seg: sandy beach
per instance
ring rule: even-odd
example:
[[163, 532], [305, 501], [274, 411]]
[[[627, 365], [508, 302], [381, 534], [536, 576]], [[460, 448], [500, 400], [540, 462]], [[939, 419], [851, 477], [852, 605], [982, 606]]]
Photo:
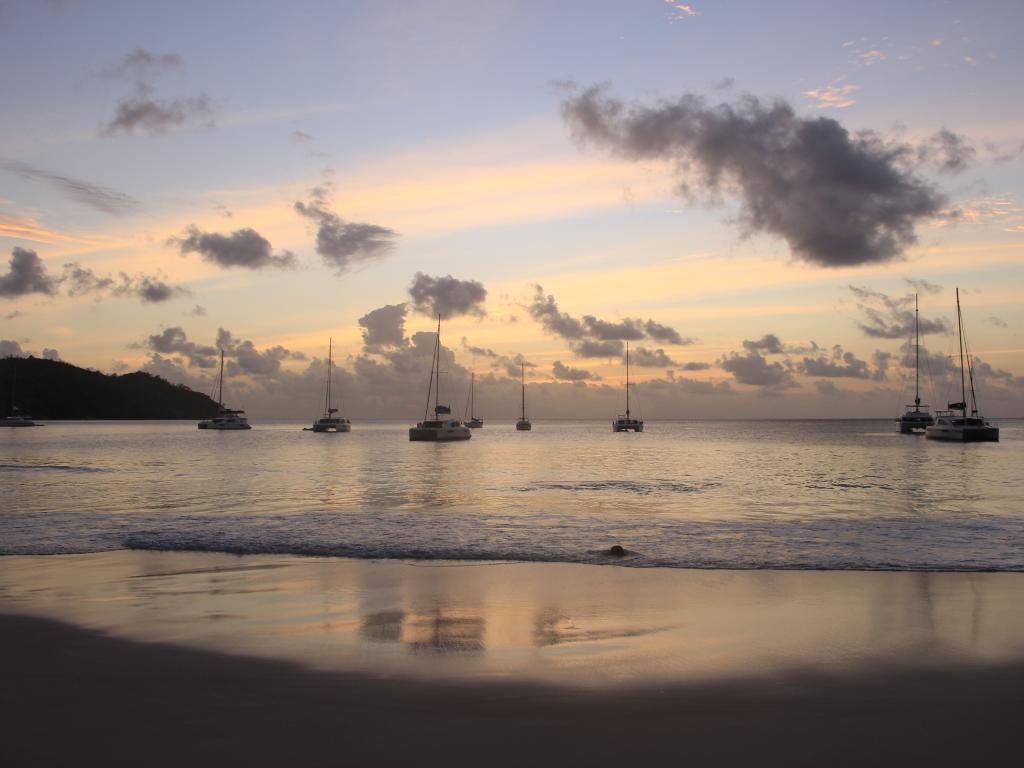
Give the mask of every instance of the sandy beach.
[[1024, 629], [1020, 610], [1022, 577], [1016, 574], [684, 571], [552, 564], [436, 564], [123, 551], [79, 556], [3, 558], [0, 562], [0, 656], [4, 731], [0, 755], [10, 765], [240, 763], [255, 764], [396, 764], [400, 761], [473, 765], [551, 764], [588, 760], [658, 760], [697, 764], [981, 764], [1011, 754], [1024, 701]]

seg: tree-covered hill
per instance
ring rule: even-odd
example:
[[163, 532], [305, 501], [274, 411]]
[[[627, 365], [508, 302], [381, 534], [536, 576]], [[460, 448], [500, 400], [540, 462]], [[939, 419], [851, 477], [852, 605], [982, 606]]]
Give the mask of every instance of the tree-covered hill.
[[25, 358], [6, 357], [0, 360], [0, 415], [10, 415], [13, 402], [21, 412], [37, 419], [194, 419], [210, 417], [217, 413], [217, 403], [206, 395], [147, 373], [137, 372], [120, 375], [108, 375], [62, 362], [31, 357]]

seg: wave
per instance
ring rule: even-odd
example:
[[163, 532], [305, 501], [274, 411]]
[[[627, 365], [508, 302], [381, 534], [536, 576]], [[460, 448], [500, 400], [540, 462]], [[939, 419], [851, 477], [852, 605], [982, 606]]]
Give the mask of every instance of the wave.
[[543, 490], [566, 491], [572, 492], [581, 491], [617, 491], [642, 495], [655, 495], [677, 493], [695, 493], [719, 487], [719, 483], [711, 481], [695, 483], [685, 483], [668, 480], [635, 481], [630, 480], [592, 480], [588, 481], [557, 481], [539, 482], [515, 489], [521, 492]]
[[35, 464], [15, 463], [13, 464], [0, 464], [0, 471], [52, 471], [78, 473], [100, 473], [113, 471], [107, 468], [74, 465], [56, 464]]

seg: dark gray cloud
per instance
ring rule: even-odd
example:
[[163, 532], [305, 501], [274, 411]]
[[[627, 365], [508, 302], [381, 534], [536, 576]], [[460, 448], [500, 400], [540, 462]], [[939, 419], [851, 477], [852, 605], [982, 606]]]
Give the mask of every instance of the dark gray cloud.
[[768, 363], [766, 359], [755, 351], [745, 354], [733, 353], [720, 361], [721, 367], [732, 375], [738, 383], [772, 389], [782, 389], [796, 386], [789, 369], [778, 362]]
[[503, 370], [507, 377], [519, 379], [525, 369], [532, 369], [538, 366], [524, 357], [521, 353], [517, 353], [515, 356], [499, 355], [491, 365], [491, 367], [497, 370]]
[[925, 279], [908, 278], [904, 278], [905, 282], [911, 286], [915, 291], [921, 294], [936, 294], [942, 292], [942, 286], [931, 282]]
[[842, 394], [842, 390], [837, 387], [834, 382], [828, 379], [822, 379], [815, 381], [815, 388], [819, 395], [827, 397], [837, 396], [837, 395]]
[[252, 228], [239, 229], [228, 235], [204, 232], [193, 225], [187, 228], [181, 237], [168, 239], [168, 243], [178, 246], [183, 256], [192, 253], [198, 253], [207, 261], [226, 267], [242, 267], [251, 269], [274, 268], [289, 268], [295, 265], [296, 261], [294, 254], [289, 251], [274, 253], [270, 242]]
[[1009, 327], [1007, 322], [996, 316], [990, 316], [986, 319], [988, 323], [997, 327], [1005, 329]]
[[644, 338], [645, 333], [642, 321], [627, 318], [615, 323], [601, 320], [591, 315], [585, 315], [582, 319], [585, 334], [591, 338], [602, 341], [611, 340], [636, 340]]
[[[913, 335], [915, 326], [914, 299], [912, 295], [894, 298], [886, 294], [864, 287], [849, 285], [850, 290], [858, 299], [857, 305], [863, 316], [858, 326], [866, 336], [873, 338], [904, 339]], [[933, 334], [946, 334], [952, 332], [949, 323], [943, 318], [929, 318], [920, 314], [919, 321], [919, 331], [922, 336]]]
[[440, 315], [446, 318], [468, 315], [484, 316], [483, 304], [486, 299], [487, 291], [483, 284], [474, 280], [460, 280], [449, 275], [441, 277], [433, 277], [417, 271], [408, 291], [416, 311], [432, 316]]
[[100, 127], [100, 135], [111, 136], [121, 133], [128, 134], [140, 133], [152, 135], [162, 134], [171, 129], [189, 125], [211, 126], [214, 109], [211, 99], [204, 93], [192, 96], [164, 99], [156, 97], [156, 82], [164, 73], [182, 68], [182, 58], [174, 53], [154, 54], [140, 47], [125, 56], [119, 64], [104, 71], [102, 75], [130, 80], [134, 86], [134, 93], [120, 100], [116, 107], [114, 117]]
[[64, 265], [63, 275], [60, 280], [67, 288], [67, 295], [72, 296], [91, 294], [101, 296], [105, 295], [117, 297], [132, 296], [139, 299], [144, 303], [161, 303], [178, 297], [190, 295], [186, 287], [170, 285], [159, 276], [143, 275], [131, 276], [122, 272], [117, 279], [110, 276], [99, 276], [93, 270], [83, 267], [76, 261]]
[[780, 354], [786, 351], [779, 337], [774, 334], [769, 333], [764, 335], [760, 340], [745, 340], [741, 343], [745, 349], [751, 352], [762, 352], [766, 354]]
[[0, 358], [13, 357], [24, 357], [24, 352], [19, 342], [15, 340], [0, 339]]
[[54, 361], [60, 361], [61, 359], [59, 352], [53, 348], [45, 348], [42, 350], [41, 357], [44, 359]]
[[139, 207], [139, 202], [128, 195], [77, 179], [50, 172], [19, 161], [2, 159], [0, 163], [0, 169], [17, 174], [25, 178], [41, 180], [50, 183], [71, 199], [79, 203], [108, 214], [119, 215], [130, 213]]
[[937, 132], [918, 147], [918, 156], [921, 161], [932, 165], [941, 172], [953, 174], [966, 170], [974, 160], [976, 156], [976, 149], [969, 144], [965, 138], [944, 128]]
[[462, 337], [462, 347], [473, 356], [478, 357], [493, 358], [498, 358], [499, 354], [488, 348], [479, 347], [471, 345], [466, 337]]
[[685, 345], [692, 344], [694, 340], [690, 338], [684, 338], [674, 329], [668, 326], [663, 325], [649, 319], [644, 325], [647, 336], [653, 340], [675, 345]]
[[710, 368], [710, 364], [705, 362], [694, 361], [692, 362], [688, 362], [678, 367], [682, 370], [689, 371], [706, 370]]
[[553, 295], [545, 295], [543, 289], [540, 285], [536, 285], [534, 298], [527, 309], [531, 317], [541, 325], [548, 332], [570, 341], [582, 338], [585, 333], [582, 323], [566, 313], [560, 311]]
[[149, 335], [144, 345], [156, 353], [165, 354], [175, 354], [184, 357], [187, 361], [188, 365], [206, 369], [215, 367], [218, 363], [219, 350], [215, 347], [199, 345], [188, 340], [185, 330], [179, 326], [164, 329], [160, 334]]
[[564, 365], [561, 361], [554, 361], [552, 368], [552, 374], [555, 379], [566, 381], [597, 381], [602, 380], [600, 376], [587, 370]]
[[39, 293], [52, 296], [56, 293], [58, 280], [48, 275], [44, 264], [35, 251], [16, 247], [12, 249], [8, 272], [0, 275], [0, 297], [6, 297], [11, 298], [35, 293]]
[[663, 349], [659, 348], [655, 350], [651, 350], [644, 347], [636, 347], [630, 351], [630, 362], [639, 367], [649, 367], [666, 368], [678, 366], [679, 364], [667, 356]]
[[826, 378], [844, 378], [867, 379], [874, 378], [867, 362], [858, 358], [851, 352], [844, 352], [840, 351], [840, 357], [832, 359], [825, 357], [810, 358], [806, 357], [797, 363], [796, 367], [798, 371], [808, 376]]
[[187, 313], [187, 316], [194, 317], [198, 317], [205, 316], [207, 312], [206, 308], [202, 306], [197, 304], [194, 308]]
[[946, 199], [909, 167], [914, 153], [910, 147], [889, 142], [874, 133], [852, 134], [832, 117], [800, 118], [789, 104], [779, 100], [767, 104], [752, 96], [712, 106], [694, 93], [651, 107], [631, 106], [609, 97], [600, 85], [578, 93], [563, 102], [562, 113], [579, 140], [594, 142], [630, 159], [660, 159], [673, 161], [680, 173], [679, 192], [685, 197], [715, 199], [726, 193], [736, 193], [741, 203], [739, 221], [747, 233], [768, 233], [785, 239], [795, 257], [828, 268], [894, 260], [916, 241], [915, 225], [940, 213]]
[[393, 305], [388, 305], [375, 309], [358, 319], [358, 323], [362, 328], [364, 346], [367, 350], [376, 351], [383, 347], [402, 347], [409, 343], [405, 335], [405, 321], [408, 310], [405, 303]]
[[393, 250], [398, 233], [393, 230], [376, 225], [344, 221], [335, 213], [328, 208], [329, 198], [328, 189], [322, 186], [312, 189], [308, 203], [298, 201], [293, 205], [296, 212], [317, 223], [316, 249], [327, 264], [341, 273], [353, 266], [383, 258]]
[[575, 355], [582, 358], [604, 358], [621, 357], [624, 352], [624, 342], [617, 340], [598, 341], [586, 339], [570, 345]]
[[660, 342], [680, 345], [693, 344], [693, 339], [683, 337], [674, 329], [649, 319], [645, 322], [638, 318], [628, 318], [615, 322], [603, 320], [589, 314], [579, 320], [560, 310], [553, 295], [545, 294], [542, 286], [536, 284], [534, 296], [527, 309], [531, 317], [542, 325], [545, 330], [572, 343], [582, 339], [600, 342], [637, 340], [647, 337]]

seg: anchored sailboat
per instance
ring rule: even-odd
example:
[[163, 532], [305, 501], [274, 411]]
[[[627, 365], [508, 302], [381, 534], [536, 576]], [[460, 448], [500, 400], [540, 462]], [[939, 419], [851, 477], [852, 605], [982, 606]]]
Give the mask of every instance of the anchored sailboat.
[[214, 418], [201, 420], [197, 425], [199, 429], [222, 430], [248, 430], [252, 428], [248, 422], [244, 410], [228, 409], [224, 407], [223, 396], [224, 353], [222, 348], [220, 358], [220, 369], [218, 383], [218, 394], [217, 398], [219, 408], [218, 413]]
[[[451, 406], [440, 404], [439, 399], [440, 334], [441, 318], [439, 313], [437, 331], [427, 396], [427, 404], [425, 408], [424, 419], [409, 429], [409, 441], [449, 441], [470, 439], [472, 435], [469, 428], [456, 419], [451, 419]], [[427, 419], [431, 393], [434, 395], [434, 419]]]
[[333, 339], [330, 339], [327, 372], [325, 403], [324, 414], [318, 418], [310, 428], [303, 428], [307, 431], [320, 432], [318, 433], [331, 432], [338, 433], [351, 431], [351, 423], [346, 417], [334, 415], [339, 412], [332, 404], [332, 369], [333, 365], [332, 350]]
[[0, 420], [0, 426], [15, 427], [24, 427], [43, 426], [36, 423], [30, 415], [21, 413], [17, 405], [16, 394], [16, 366], [14, 360], [12, 360], [11, 369], [12, 373], [11, 396], [11, 413]]
[[532, 431], [532, 425], [529, 419], [526, 415], [525, 406], [525, 364], [522, 362], [521, 368], [522, 409], [521, 416], [516, 423], [516, 430], [521, 431]]
[[915, 396], [913, 405], [906, 405], [906, 411], [897, 420], [900, 432], [904, 434], [922, 434], [926, 428], [934, 424], [934, 419], [927, 405], [921, 406], [919, 387], [919, 349], [918, 297], [915, 293]]
[[627, 341], [625, 354], [626, 366], [626, 408], [625, 415], [620, 415], [612, 422], [613, 432], [624, 432], [629, 431], [642, 432], [644, 427], [644, 423], [642, 419], [631, 418], [630, 408], [629, 367], [629, 350]]
[[[962, 442], [997, 442], [999, 438], [999, 428], [993, 425], [980, 414], [977, 404], [973, 375], [973, 363], [968, 352], [966, 371], [970, 386], [970, 402], [967, 398], [967, 383], [965, 378], [964, 351], [965, 344], [962, 317], [959, 298], [959, 289], [956, 293], [960, 357], [961, 402], [947, 404], [949, 410], [937, 412], [935, 424], [926, 428], [926, 438]], [[961, 412], [960, 416], [954, 415], [957, 410]], [[970, 405], [970, 416], [968, 416], [968, 405]]]
[[484, 424], [483, 420], [475, 415], [475, 402], [474, 398], [475, 380], [475, 373], [471, 373], [471, 384], [469, 405], [470, 419], [464, 423], [470, 428], [482, 428]]

